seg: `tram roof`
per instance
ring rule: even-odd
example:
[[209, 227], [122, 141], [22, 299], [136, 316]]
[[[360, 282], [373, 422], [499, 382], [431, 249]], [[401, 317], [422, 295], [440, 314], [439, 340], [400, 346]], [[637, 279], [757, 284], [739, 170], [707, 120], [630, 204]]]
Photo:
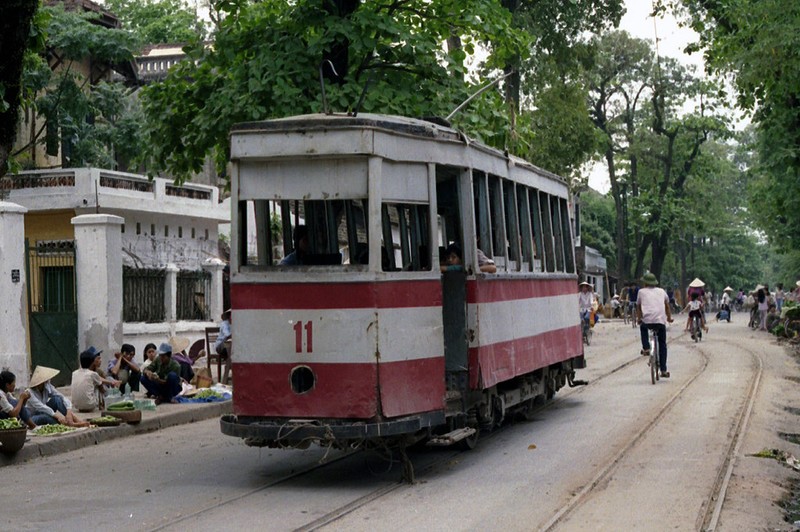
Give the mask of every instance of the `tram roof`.
[[448, 125], [443, 118], [420, 119], [401, 116], [365, 113], [354, 116], [343, 114], [326, 114], [316, 113], [260, 121], [237, 123], [232, 126], [230, 135], [264, 132], [275, 132], [291, 130], [314, 130], [344, 128], [367, 128], [382, 129], [407, 135], [439, 140], [462, 142], [507, 159], [516, 165], [529, 167], [541, 174], [557, 181], [566, 182], [565, 178], [535, 165], [528, 161], [498, 149], [490, 147], [470, 138]]

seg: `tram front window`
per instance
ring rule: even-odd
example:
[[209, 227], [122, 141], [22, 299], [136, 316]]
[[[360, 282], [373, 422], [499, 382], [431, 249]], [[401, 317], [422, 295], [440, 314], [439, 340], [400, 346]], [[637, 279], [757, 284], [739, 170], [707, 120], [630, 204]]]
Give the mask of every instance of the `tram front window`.
[[287, 267], [292, 266], [331, 266], [362, 265], [367, 263], [365, 252], [367, 248], [366, 201], [359, 199], [344, 200], [266, 200], [242, 201], [239, 205], [239, 247], [241, 266]]

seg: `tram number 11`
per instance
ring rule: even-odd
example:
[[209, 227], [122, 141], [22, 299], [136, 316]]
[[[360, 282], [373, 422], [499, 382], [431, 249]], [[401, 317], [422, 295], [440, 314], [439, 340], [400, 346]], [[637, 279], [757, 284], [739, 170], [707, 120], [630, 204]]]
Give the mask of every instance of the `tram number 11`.
[[295, 343], [296, 353], [303, 353], [303, 340], [302, 335], [303, 329], [305, 329], [306, 335], [306, 352], [309, 353], [313, 352], [312, 338], [313, 332], [312, 321], [308, 321], [304, 324], [302, 321], [298, 321], [293, 326], [295, 333]]

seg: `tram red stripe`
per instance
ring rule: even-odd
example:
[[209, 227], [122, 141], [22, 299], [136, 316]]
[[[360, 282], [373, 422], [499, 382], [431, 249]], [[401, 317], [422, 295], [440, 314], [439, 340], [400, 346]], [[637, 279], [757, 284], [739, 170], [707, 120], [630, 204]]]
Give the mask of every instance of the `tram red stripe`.
[[[290, 373], [298, 364], [276, 363], [232, 363], [237, 387], [232, 404], [237, 415], [279, 417], [324, 417], [354, 419], [370, 419], [378, 414], [378, 388], [384, 415], [390, 417], [442, 409], [444, 404], [444, 361], [442, 357], [406, 361], [377, 364], [346, 364], [312, 363], [306, 365], [315, 374], [315, 386], [309, 392], [298, 395], [291, 390]], [[380, 388], [378, 384], [378, 372], [380, 372]]]
[[488, 276], [483, 278], [467, 281], [467, 303], [489, 303], [525, 299], [556, 296], [567, 294], [574, 294], [577, 302], [577, 282], [572, 279], [536, 279], [524, 278], [516, 279], [504, 277], [496, 277]]
[[276, 283], [272, 284], [254, 283], [235, 283], [231, 285], [231, 299], [233, 309], [255, 310], [280, 309], [300, 310], [307, 309], [376, 308], [400, 308], [442, 306], [442, 288], [439, 279], [426, 280], [346, 283]]
[[546, 332], [538, 335], [469, 348], [469, 364], [470, 388], [475, 389], [489, 387], [518, 375], [533, 371], [540, 368], [578, 356], [582, 354], [582, 342], [580, 325]]

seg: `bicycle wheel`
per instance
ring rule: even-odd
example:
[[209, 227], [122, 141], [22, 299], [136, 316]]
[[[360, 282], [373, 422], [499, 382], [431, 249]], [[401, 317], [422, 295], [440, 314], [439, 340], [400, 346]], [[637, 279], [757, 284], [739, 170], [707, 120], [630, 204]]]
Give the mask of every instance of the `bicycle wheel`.
[[658, 346], [657, 339], [654, 334], [654, 344], [653, 342], [654, 347], [653, 351], [654, 355], [655, 371], [655, 380], [658, 381], [660, 380], [660, 354]]
[[649, 359], [651, 382], [654, 385], [658, 379], [658, 374], [659, 370], [658, 363], [658, 357], [657, 353], [658, 349], [657, 344], [651, 344], [651, 353]]

